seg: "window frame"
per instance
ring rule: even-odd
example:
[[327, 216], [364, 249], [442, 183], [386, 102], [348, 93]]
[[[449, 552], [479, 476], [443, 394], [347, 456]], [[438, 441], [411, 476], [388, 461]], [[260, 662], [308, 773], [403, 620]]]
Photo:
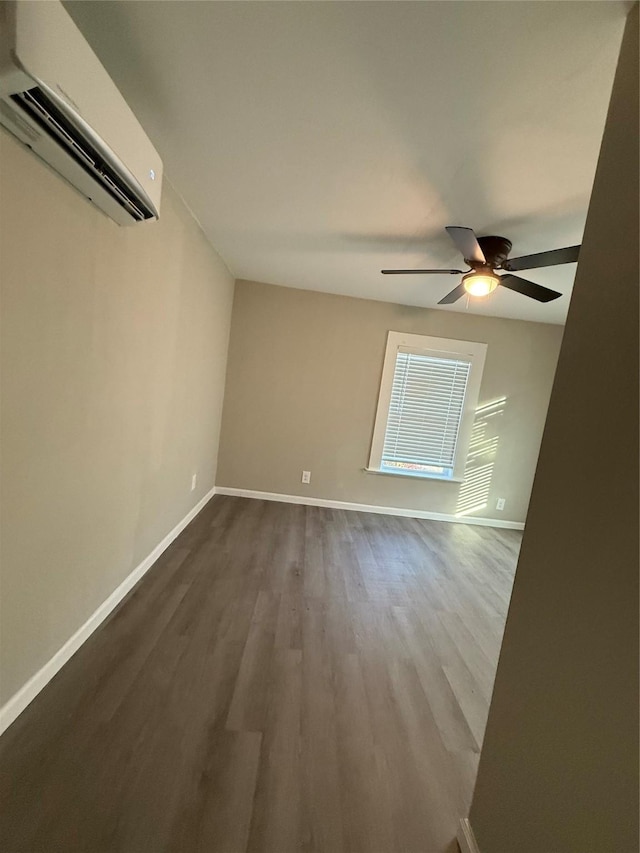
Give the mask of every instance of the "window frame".
[[[480, 389], [486, 356], [487, 344], [432, 336], [388, 331], [386, 346], [368, 467], [366, 471], [391, 476], [410, 477], [420, 479], [435, 479], [447, 482], [463, 482], [467, 456]], [[383, 450], [390, 406], [392, 389], [398, 352], [402, 349], [428, 356], [469, 360], [471, 365], [465, 393], [452, 470], [452, 474], [405, 471], [381, 470]]]

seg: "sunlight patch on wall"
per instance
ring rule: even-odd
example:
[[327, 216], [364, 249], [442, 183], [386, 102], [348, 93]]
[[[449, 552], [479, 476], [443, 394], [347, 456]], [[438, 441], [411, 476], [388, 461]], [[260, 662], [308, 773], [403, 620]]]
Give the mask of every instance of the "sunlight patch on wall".
[[488, 502], [496, 457], [500, 439], [500, 425], [506, 406], [506, 396], [476, 408], [464, 477], [464, 482], [460, 489], [455, 514], [459, 516], [467, 515], [485, 508]]

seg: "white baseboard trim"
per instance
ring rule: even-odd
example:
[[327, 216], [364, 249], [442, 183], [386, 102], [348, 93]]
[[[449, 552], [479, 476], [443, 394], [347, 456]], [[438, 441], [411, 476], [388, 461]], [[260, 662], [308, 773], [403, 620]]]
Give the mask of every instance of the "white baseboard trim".
[[98, 627], [190, 522], [203, 508], [216, 492], [214, 486], [165, 537], [143, 561], [133, 570], [72, 636], [65, 643], [44, 666], [29, 679], [0, 709], [0, 735], [6, 730], [62, 667]]
[[523, 530], [525, 525], [521, 522], [505, 521], [488, 518], [437, 513], [423, 510], [364, 504], [311, 497], [257, 491], [220, 486], [216, 486], [216, 494], [314, 506], [398, 516], [425, 519], [489, 527]]
[[474, 834], [468, 819], [464, 818], [460, 820], [457, 838], [458, 845], [460, 849], [460, 853], [480, 853]]

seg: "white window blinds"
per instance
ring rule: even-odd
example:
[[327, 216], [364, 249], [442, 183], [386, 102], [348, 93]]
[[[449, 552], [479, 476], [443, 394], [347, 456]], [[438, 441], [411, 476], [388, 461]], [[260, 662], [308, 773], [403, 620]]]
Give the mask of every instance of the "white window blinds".
[[453, 357], [435, 356], [400, 350], [397, 353], [381, 462], [381, 469], [430, 466], [443, 469], [453, 469], [458, 438], [472, 361]]

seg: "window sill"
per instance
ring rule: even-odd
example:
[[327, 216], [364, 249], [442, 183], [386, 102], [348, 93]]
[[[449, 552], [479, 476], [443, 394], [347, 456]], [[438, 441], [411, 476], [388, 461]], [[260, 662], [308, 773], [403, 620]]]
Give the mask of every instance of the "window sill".
[[400, 472], [383, 471], [378, 469], [364, 468], [362, 470], [367, 473], [372, 474], [395, 477], [406, 478], [421, 480], [437, 480], [442, 482], [459, 483], [465, 482], [463, 477], [451, 477], [443, 475], [435, 474]]

